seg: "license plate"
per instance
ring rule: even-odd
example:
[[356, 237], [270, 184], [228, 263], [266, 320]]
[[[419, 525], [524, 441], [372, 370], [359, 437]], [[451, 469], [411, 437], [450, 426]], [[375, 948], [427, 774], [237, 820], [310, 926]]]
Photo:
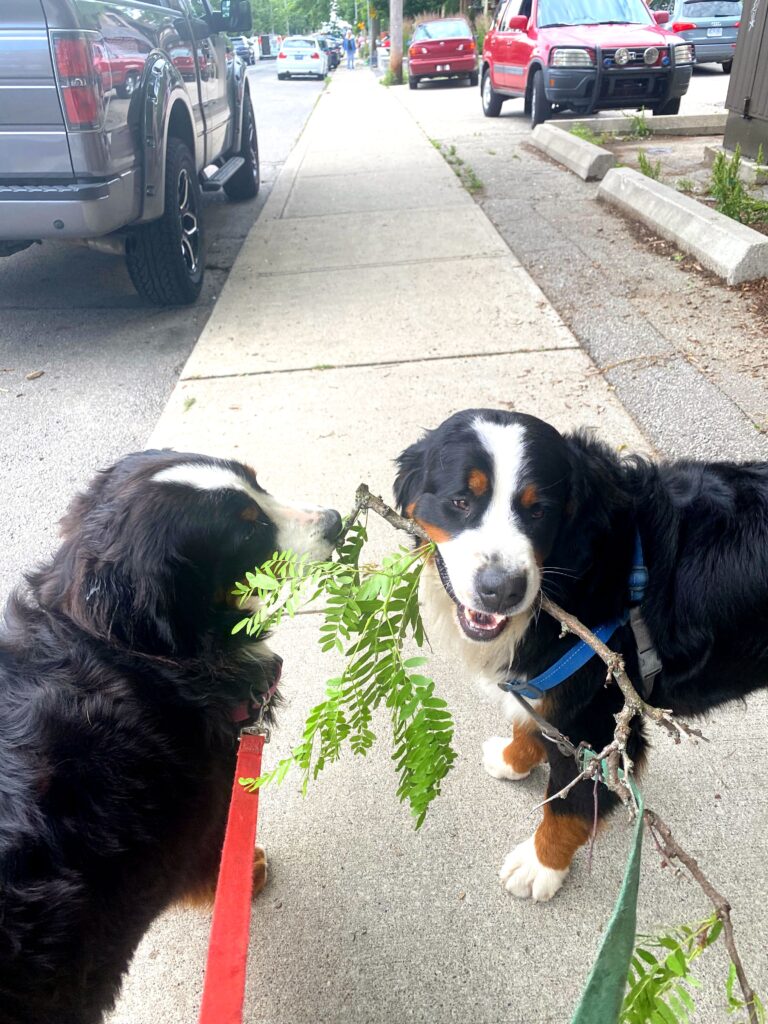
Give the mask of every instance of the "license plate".
[[450, 64], [445, 64], [441, 65], [437, 64], [437, 70], [438, 72], [443, 71], [450, 71]]
[[707, 37], [718, 37], [722, 36], [723, 32], [722, 27], [713, 27], [707, 29]]
[[303, 55], [296, 55], [295, 58], [297, 60], [304, 60]]

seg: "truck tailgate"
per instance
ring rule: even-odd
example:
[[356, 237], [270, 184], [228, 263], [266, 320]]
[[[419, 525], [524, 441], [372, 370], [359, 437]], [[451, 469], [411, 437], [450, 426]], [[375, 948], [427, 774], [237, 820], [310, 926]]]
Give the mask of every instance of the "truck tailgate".
[[67, 181], [74, 177], [65, 127], [52, 65], [47, 27], [41, 0], [3, 0], [0, 4], [0, 181]]

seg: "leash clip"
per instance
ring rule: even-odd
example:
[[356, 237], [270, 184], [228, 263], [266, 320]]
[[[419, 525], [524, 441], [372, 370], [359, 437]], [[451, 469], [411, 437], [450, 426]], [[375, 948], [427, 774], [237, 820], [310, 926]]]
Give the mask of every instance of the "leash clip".
[[[264, 744], [269, 743], [271, 738], [271, 729], [264, 721], [266, 709], [271, 699], [272, 694], [268, 694], [265, 700], [261, 701], [257, 718], [253, 723], [241, 729], [239, 734], [256, 735], [262, 735], [264, 738]], [[251, 700], [255, 702], [256, 695], [251, 690]]]

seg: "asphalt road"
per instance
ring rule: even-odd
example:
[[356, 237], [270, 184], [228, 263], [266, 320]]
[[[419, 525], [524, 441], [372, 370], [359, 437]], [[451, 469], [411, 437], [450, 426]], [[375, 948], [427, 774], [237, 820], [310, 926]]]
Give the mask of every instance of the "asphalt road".
[[[134, 291], [122, 259], [100, 254], [82, 246], [48, 243], [0, 261], [0, 435], [3, 439], [0, 466], [3, 530], [0, 548], [0, 603], [25, 570], [50, 551], [57, 537], [57, 522], [73, 493], [99, 468], [109, 464], [122, 454], [143, 447], [210, 313], [244, 239], [262, 207], [281, 166], [294, 145], [324, 85], [305, 80], [277, 81], [275, 61], [264, 61], [250, 70], [261, 154], [262, 188], [256, 200], [242, 204], [229, 203], [222, 193], [205, 196], [209, 245], [205, 286], [199, 302], [192, 307], [164, 311], [147, 305]], [[43, 371], [38, 379], [26, 380], [27, 373]]]

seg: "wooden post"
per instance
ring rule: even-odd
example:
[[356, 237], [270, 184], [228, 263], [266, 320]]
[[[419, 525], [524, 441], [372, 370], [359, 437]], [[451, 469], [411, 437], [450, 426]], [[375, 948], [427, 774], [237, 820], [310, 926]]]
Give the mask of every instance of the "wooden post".
[[403, 84], [403, 75], [402, 67], [403, 61], [403, 0], [390, 0], [390, 58], [389, 67], [394, 84]]

